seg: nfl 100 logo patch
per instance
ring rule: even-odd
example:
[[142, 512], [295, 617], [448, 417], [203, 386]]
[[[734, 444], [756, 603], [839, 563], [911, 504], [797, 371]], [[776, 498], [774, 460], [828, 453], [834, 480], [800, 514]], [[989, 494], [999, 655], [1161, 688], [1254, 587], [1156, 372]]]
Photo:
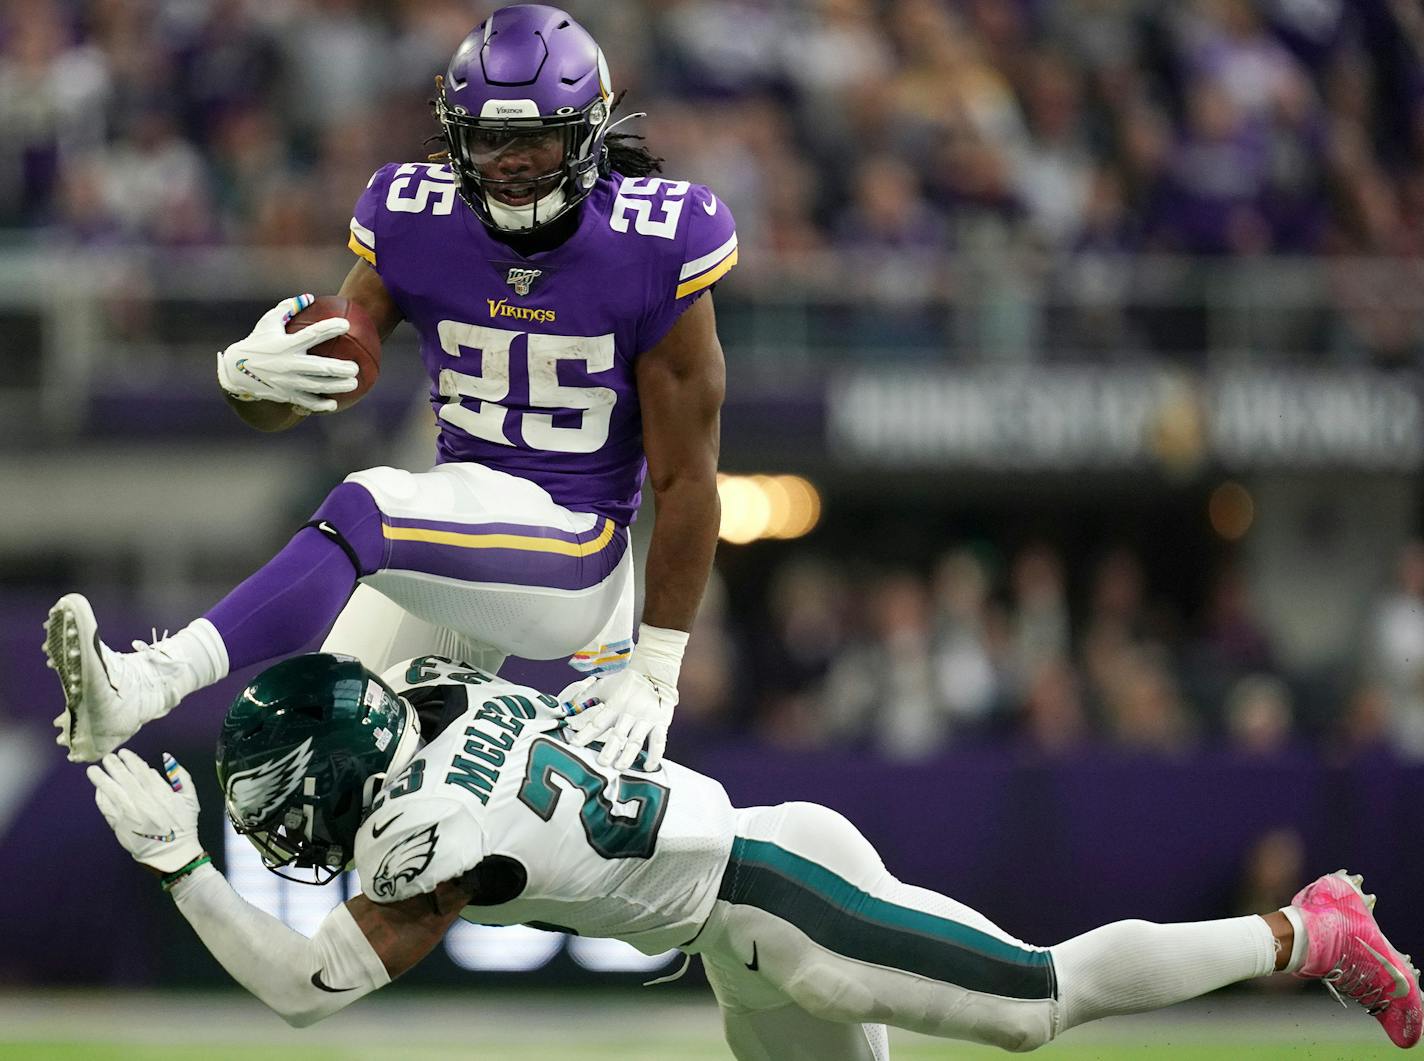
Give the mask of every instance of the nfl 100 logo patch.
[[514, 290], [518, 296], [527, 296], [530, 292], [532, 286], [544, 271], [536, 268], [512, 267], [508, 271], [506, 281]]

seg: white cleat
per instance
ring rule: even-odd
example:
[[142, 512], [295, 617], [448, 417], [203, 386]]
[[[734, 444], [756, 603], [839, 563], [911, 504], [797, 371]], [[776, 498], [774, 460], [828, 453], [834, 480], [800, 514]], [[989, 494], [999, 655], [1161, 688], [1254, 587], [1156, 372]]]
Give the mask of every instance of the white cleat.
[[55, 742], [68, 749], [68, 759], [73, 762], [93, 762], [122, 745], [148, 721], [168, 713], [180, 698], [166, 674], [178, 665], [152, 646], [133, 653], [117, 653], [100, 642], [91, 606], [81, 594], [67, 594], [52, 607], [47, 620], [44, 648], [49, 666], [59, 674], [66, 707], [53, 721], [60, 731]]

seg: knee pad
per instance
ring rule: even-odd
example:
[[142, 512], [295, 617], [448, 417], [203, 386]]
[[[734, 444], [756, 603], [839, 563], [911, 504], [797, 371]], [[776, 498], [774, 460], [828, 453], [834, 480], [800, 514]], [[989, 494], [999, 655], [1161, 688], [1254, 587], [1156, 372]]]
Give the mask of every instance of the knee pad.
[[780, 986], [803, 1009], [820, 1019], [842, 1022], [846, 1021], [861, 1022], [882, 1017], [874, 992], [857, 978], [852, 972], [839, 963], [812, 960], [793, 977]]
[[973, 1025], [973, 1038], [977, 1041], [998, 1047], [1011, 1052], [1029, 1052], [1047, 1044], [1054, 1036], [1054, 1010], [1056, 1003], [1011, 1004], [990, 1002], [987, 1012], [979, 1013]]
[[304, 527], [313, 528], [339, 546], [351, 561], [358, 577], [368, 576], [381, 569], [385, 548], [380, 510], [371, 494], [364, 487], [348, 481], [340, 484], [331, 491]]

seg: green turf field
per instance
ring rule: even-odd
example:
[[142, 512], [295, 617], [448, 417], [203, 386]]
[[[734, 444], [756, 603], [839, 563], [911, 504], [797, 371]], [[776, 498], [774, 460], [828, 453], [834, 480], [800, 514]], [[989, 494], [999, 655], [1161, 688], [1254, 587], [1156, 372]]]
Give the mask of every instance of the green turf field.
[[[33, 1061], [190, 1061], [195, 1057], [217, 1061], [364, 1061], [378, 1058], [387, 1061], [394, 1056], [411, 1061], [454, 1061], [458, 1059], [565, 1061], [729, 1061], [731, 1054], [714, 1044], [684, 1045], [638, 1045], [630, 1041], [627, 1045], [590, 1047], [574, 1050], [566, 1043], [502, 1045], [497, 1042], [482, 1042], [477, 1051], [468, 1046], [408, 1049], [394, 1055], [386, 1048], [297, 1048], [276, 1052], [261, 1047], [213, 1047], [199, 1043], [163, 1046], [57, 1043], [17, 1043], [0, 1047], [0, 1058]], [[1057, 1045], [1039, 1051], [1035, 1056], [1066, 1061], [1123, 1061], [1148, 1057], [1165, 1061], [1355, 1061], [1392, 1056], [1383, 1049], [1360, 1051], [1358, 1044], [1342, 1043], [1287, 1047], [1227, 1041], [1193, 1046]], [[1007, 1058], [1015, 1055], [983, 1048], [952, 1045], [895, 1043], [892, 1050], [893, 1061], [950, 1061], [954, 1059]]]
[[[236, 995], [0, 992], [0, 1061], [402, 1061], [729, 1061], [711, 998], [651, 990], [606, 993], [408, 992], [370, 999], [312, 1029], [291, 1030], [251, 999]], [[1370, 1018], [1313, 995], [1283, 997], [1224, 996], [1187, 1004], [1165, 1013], [1106, 1021], [1074, 1030], [1034, 1055], [1052, 1061], [1123, 1061], [1145, 1057], [1165, 1061], [1367, 1061], [1399, 1056]], [[892, 1032], [893, 1061], [974, 1061], [1011, 1056], [993, 1049]]]

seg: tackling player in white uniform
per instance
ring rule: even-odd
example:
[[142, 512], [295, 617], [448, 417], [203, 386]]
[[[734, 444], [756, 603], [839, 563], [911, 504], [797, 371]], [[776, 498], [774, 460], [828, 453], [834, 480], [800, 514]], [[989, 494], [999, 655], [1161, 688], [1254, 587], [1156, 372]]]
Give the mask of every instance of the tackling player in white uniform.
[[613, 770], [565, 738], [566, 702], [444, 658], [421, 657], [378, 677], [349, 657], [315, 654], [293, 658], [264, 672], [234, 701], [219, 741], [218, 770], [230, 816], [271, 867], [329, 878], [354, 861], [364, 892], [331, 912], [310, 940], [244, 902], [213, 867], [196, 840], [198, 807], [190, 776], [166, 756], [166, 779], [126, 749], [89, 769], [98, 805], [126, 850], [157, 872], [204, 943], [235, 979], [295, 1026], [314, 1023], [389, 982], [426, 956], [457, 917], [485, 924], [531, 923], [625, 941], [651, 954], [675, 947], [702, 957], [735, 1056], [746, 1061], [883, 1061], [889, 1054], [885, 1025], [1027, 1051], [1088, 1020], [1169, 1005], [1236, 981], [1280, 970], [1319, 980], [1368, 1009], [1400, 1047], [1419, 1041], [1421, 1011], [1417, 971], [1381, 934], [1358, 879], [1332, 873], [1303, 888], [1289, 907], [1268, 914], [1176, 925], [1120, 921], [1050, 948], [1029, 946], [949, 897], [898, 882], [848, 820], [821, 806], [802, 803], [735, 810], [718, 782], [666, 760], [657, 770]]

